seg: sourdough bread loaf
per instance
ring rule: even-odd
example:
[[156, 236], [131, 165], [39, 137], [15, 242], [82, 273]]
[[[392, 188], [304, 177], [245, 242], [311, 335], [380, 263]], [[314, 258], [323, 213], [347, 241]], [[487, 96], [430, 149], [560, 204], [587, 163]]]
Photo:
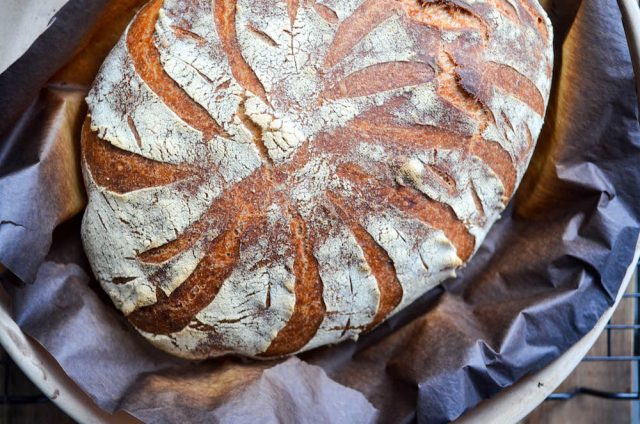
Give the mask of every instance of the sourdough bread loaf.
[[514, 192], [528, 164], [543, 121], [552, 73], [552, 32], [548, 19], [536, 0], [153, 0], [139, 12], [103, 65], [88, 97], [89, 113], [82, 133], [83, 167], [89, 200], [82, 227], [84, 246], [98, 281], [138, 331], [159, 348], [186, 358], [203, 358], [232, 353], [263, 358], [290, 354], [360, 336], [450, 276], [472, 256]]

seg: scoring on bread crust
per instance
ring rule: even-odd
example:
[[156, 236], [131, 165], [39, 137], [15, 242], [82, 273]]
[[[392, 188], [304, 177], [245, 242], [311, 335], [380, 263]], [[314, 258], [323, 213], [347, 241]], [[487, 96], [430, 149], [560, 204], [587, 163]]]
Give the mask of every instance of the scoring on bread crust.
[[104, 64], [89, 95], [90, 119], [83, 131], [83, 167], [90, 200], [83, 222], [83, 240], [94, 270], [104, 289], [139, 331], [160, 348], [189, 359], [235, 353], [261, 358], [289, 354], [352, 338], [372, 328], [451, 275], [471, 257], [515, 190], [531, 157], [549, 95], [552, 60], [550, 23], [536, 0], [153, 0], [139, 12]]

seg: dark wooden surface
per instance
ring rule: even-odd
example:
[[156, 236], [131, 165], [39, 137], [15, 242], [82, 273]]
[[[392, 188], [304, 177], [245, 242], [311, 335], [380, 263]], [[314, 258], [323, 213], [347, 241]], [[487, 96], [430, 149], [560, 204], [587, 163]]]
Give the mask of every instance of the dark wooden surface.
[[42, 394], [25, 376], [17, 366], [11, 362], [7, 365], [6, 361], [7, 357], [6, 353], [0, 348], [0, 393], [0, 402], [3, 400], [5, 395], [24, 397], [29, 397], [21, 400], [33, 402], [40, 399], [40, 403], [13, 403], [9, 404], [5, 403], [0, 404], [0, 424], [39, 424], [44, 423], [67, 424], [75, 423], [67, 415], [51, 402], [46, 399], [42, 403]]
[[[546, 401], [524, 420], [522, 424], [561, 424], [570, 423], [591, 424], [640, 424], [640, 416], [638, 412], [639, 402], [609, 400], [590, 396], [580, 395], [570, 400], [564, 401]], [[561, 385], [556, 392], [567, 392], [578, 386], [613, 392], [628, 392], [638, 389], [632, 387], [632, 376], [634, 372], [634, 364], [628, 361], [614, 362], [589, 362], [583, 361]], [[633, 355], [633, 330], [611, 330], [610, 339], [610, 355]], [[635, 309], [635, 299], [624, 297], [611, 319], [611, 324], [633, 324]], [[607, 336], [606, 329], [593, 346], [588, 356], [608, 356]], [[632, 293], [636, 291], [636, 276], [633, 276], [626, 293]]]

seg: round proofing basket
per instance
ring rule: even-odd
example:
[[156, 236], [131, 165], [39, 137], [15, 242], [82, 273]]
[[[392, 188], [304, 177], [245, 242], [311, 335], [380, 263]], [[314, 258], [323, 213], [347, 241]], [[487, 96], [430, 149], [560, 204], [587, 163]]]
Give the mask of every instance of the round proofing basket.
[[[0, 287], [0, 344], [33, 383], [59, 407], [75, 420], [82, 423], [133, 423], [140, 422], [123, 411], [111, 415], [100, 409], [87, 394], [82, 391], [64, 372], [58, 363], [36, 342], [25, 335], [11, 317], [10, 310], [10, 298]], [[528, 376], [491, 399], [485, 401], [459, 419], [459, 423], [514, 423], [525, 417], [562, 383], [591, 348], [611, 317], [634, 274], [634, 269], [640, 257], [640, 239], [633, 260], [629, 265], [614, 305], [605, 312], [592, 330], [570, 349], [544, 369]], [[636, 79], [636, 89], [640, 94], [640, 9], [637, 0], [618, 0], [628, 41]]]

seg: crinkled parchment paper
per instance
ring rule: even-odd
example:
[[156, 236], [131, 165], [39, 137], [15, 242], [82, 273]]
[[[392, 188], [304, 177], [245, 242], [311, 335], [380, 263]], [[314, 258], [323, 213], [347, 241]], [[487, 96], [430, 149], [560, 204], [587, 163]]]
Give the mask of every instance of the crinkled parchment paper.
[[591, 329], [605, 309], [611, 306], [634, 251], [640, 228], [640, 135], [637, 105], [628, 47], [616, 0], [557, 1], [548, 6], [555, 30], [556, 59], [553, 90], [545, 126], [533, 159], [518, 193], [469, 265], [456, 278], [439, 287], [359, 341], [321, 348], [287, 360], [256, 362], [232, 357], [195, 363], [175, 359], [149, 346], [135, 333], [100, 290], [91, 275], [78, 238], [84, 195], [78, 169], [79, 124], [86, 107], [82, 100], [97, 68], [141, 0], [97, 1], [71, 0], [29, 51], [0, 77], [0, 262], [26, 283], [18, 288], [5, 284], [12, 294], [16, 322], [51, 353], [71, 377], [106, 410], [124, 409], [147, 422], [372, 422], [446, 422], [556, 358]]

